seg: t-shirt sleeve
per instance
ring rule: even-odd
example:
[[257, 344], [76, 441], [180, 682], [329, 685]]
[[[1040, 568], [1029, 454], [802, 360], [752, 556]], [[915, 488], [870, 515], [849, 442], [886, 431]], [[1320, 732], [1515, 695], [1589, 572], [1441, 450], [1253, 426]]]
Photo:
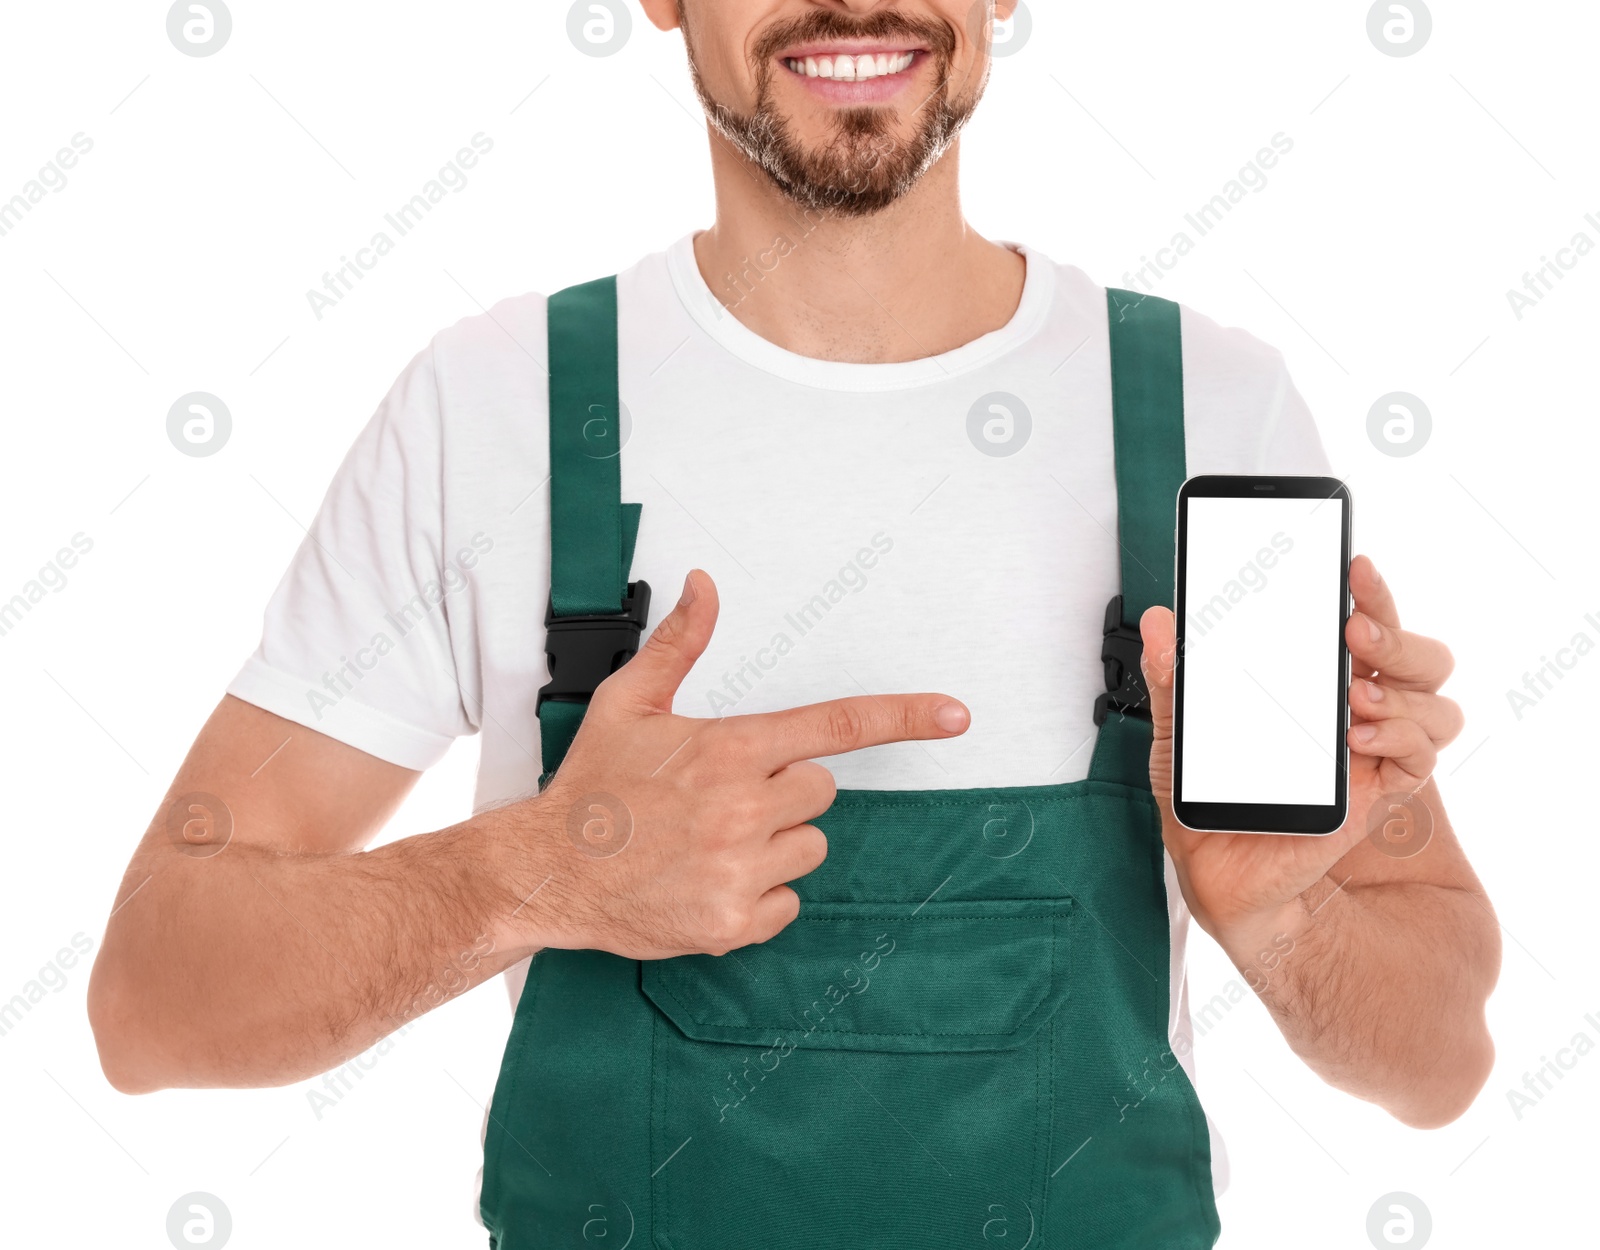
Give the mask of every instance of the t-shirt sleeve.
[[466, 615], [468, 574], [444, 557], [442, 492], [443, 455], [439, 390], [431, 343], [405, 367], [343, 460], [304, 539], [267, 606], [261, 643], [227, 688], [229, 694], [402, 767], [424, 771], [439, 760], [455, 738], [477, 730], [462, 700], [451, 614]]
[[1220, 473], [1229, 474], [1334, 475], [1310, 409], [1292, 381], [1283, 354], [1243, 329], [1222, 325], [1185, 307], [1182, 311], [1188, 474]]

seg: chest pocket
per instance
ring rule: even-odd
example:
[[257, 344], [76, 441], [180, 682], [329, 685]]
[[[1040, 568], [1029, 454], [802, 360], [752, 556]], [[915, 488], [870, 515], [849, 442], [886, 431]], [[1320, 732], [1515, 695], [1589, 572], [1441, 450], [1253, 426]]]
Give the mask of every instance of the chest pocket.
[[982, 1240], [1001, 1224], [1020, 1246], [1041, 1214], [1051, 1117], [1052, 1056], [1059, 1010], [1070, 992], [1075, 903], [1061, 899], [909, 903], [806, 903], [796, 921], [768, 943], [718, 957], [693, 956], [641, 964], [642, 990], [660, 1013], [653, 1031], [652, 1155], [663, 1163], [651, 1184], [657, 1241], [664, 1250], [788, 1250], [846, 1244], [889, 1250]]

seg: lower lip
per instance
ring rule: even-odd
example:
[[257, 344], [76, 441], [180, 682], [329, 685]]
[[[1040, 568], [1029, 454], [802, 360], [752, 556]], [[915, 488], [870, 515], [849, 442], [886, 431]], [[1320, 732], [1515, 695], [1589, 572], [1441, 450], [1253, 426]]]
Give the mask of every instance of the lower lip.
[[782, 75], [797, 82], [820, 99], [829, 103], [846, 105], [882, 103], [891, 100], [908, 86], [928, 54], [919, 50], [910, 66], [899, 73], [855, 81], [816, 77], [794, 73], [779, 59], [777, 68]]

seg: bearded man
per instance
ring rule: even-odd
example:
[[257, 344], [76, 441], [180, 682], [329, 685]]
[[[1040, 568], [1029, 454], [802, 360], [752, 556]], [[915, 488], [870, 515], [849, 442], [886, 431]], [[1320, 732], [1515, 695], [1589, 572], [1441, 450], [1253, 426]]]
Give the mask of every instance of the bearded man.
[[[1443, 644], [1401, 629], [1393, 594], [1366, 557], [1353, 561], [1350, 821], [1325, 839], [1191, 831], [1172, 817], [1172, 506], [1185, 473], [1328, 474], [1316, 428], [1277, 351], [1177, 304], [1111, 289], [1025, 245], [982, 238], [962, 218], [958, 136], [982, 96], [1004, 0], [641, 0], [656, 27], [681, 31], [709, 125], [716, 220], [608, 279], [506, 300], [441, 332], [406, 368], [351, 451], [267, 612], [263, 637], [198, 738], [134, 859], [95, 969], [90, 1005], [105, 1071], [119, 1089], [290, 1083], [335, 1068], [458, 992], [506, 972], [516, 1012], [486, 1123], [480, 1213], [497, 1250], [575, 1246], [605, 1235], [671, 1250], [912, 1249], [989, 1243], [1150, 1250], [1214, 1245], [1225, 1157], [1196, 1096], [1183, 953], [1191, 918], [1220, 943], [1301, 1059], [1329, 1082], [1417, 1127], [1447, 1124], [1473, 1100], [1493, 1062], [1483, 1009], [1499, 968], [1498, 929], [1430, 780], [1439, 749], [1461, 731]], [[367, 849], [422, 772], [469, 733], [483, 735], [473, 817]], [[1368, 810], [1390, 792], [1417, 793], [1435, 814], [1428, 854], [1393, 858], [1366, 838]], [[220, 814], [232, 818], [226, 853], [206, 854]]]

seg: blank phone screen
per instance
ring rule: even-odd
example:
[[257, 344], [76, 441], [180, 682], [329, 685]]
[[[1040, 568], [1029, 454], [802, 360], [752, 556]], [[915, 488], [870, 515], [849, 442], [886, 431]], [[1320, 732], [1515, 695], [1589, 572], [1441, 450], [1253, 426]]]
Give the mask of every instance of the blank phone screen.
[[1195, 803], [1326, 805], [1335, 804], [1342, 723], [1342, 543], [1344, 503], [1339, 499], [1191, 497], [1187, 499], [1183, 668], [1183, 762], [1180, 801]]

